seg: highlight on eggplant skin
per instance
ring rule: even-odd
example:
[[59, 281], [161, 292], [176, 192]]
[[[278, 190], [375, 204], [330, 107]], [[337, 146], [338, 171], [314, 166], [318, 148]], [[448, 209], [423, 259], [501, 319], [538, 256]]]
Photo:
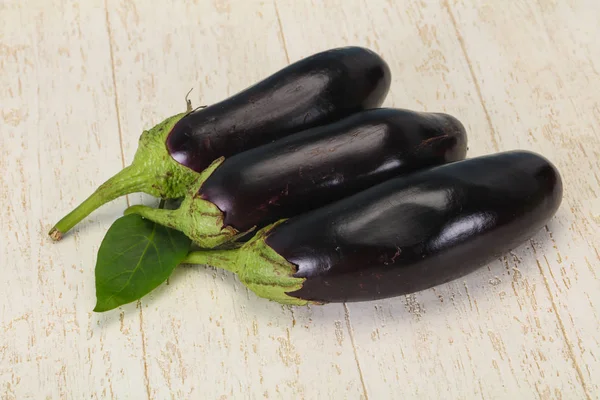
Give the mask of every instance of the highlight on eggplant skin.
[[462, 277], [512, 249], [531, 237], [555, 214], [562, 200], [563, 189], [560, 174], [552, 163], [540, 155], [525, 151], [512, 151], [469, 159], [417, 172], [406, 177], [393, 179], [330, 205], [279, 224], [266, 234], [265, 244], [298, 269], [293, 276], [304, 280], [300, 289], [286, 293], [293, 298], [321, 303], [375, 300], [420, 291]]
[[282, 218], [287, 218], [307, 212], [348, 196], [391, 178], [435, 165], [443, 164], [464, 159], [467, 152], [467, 135], [464, 127], [458, 119], [448, 114], [419, 112], [402, 109], [380, 108], [360, 112], [331, 124], [320, 126], [279, 140], [273, 143], [238, 154], [224, 161], [207, 179], [201, 186], [197, 196], [216, 205], [224, 214], [223, 225], [232, 227], [242, 233], [252, 228], [265, 226]]
[[220, 102], [189, 113], [176, 123], [167, 137], [166, 143], [169, 154], [177, 162], [197, 172], [201, 172], [212, 162], [220, 157], [226, 157], [272, 141], [301, 130], [328, 123], [362, 110], [379, 107], [387, 96], [391, 83], [391, 72], [387, 63], [375, 52], [362, 47], [348, 46], [320, 52], [291, 64], [252, 86]]

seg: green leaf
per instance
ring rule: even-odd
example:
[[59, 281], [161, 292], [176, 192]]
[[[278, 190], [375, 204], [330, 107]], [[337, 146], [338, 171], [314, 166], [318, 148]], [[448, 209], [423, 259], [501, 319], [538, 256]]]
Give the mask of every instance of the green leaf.
[[150, 292], [164, 282], [187, 255], [192, 241], [179, 231], [156, 224], [135, 214], [131, 214], [117, 219], [109, 229], [102, 242], [98, 254], [95, 272], [96, 280], [96, 292], [97, 302], [93, 311], [101, 312], [110, 310], [139, 299]]

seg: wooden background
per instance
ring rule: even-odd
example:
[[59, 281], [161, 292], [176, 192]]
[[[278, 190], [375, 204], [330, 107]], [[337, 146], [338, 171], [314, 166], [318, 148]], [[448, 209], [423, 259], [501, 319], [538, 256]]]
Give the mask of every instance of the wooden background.
[[[0, 399], [596, 399], [600, 397], [600, 199], [600, 2], [596, 0], [444, 0], [232, 1], [0, 0], [0, 230]], [[104, 314], [93, 313], [95, 256], [104, 233], [128, 204], [157, 201], [138, 194], [115, 201], [95, 212], [60, 243], [50, 243], [47, 230], [102, 182], [131, 161], [141, 131], [185, 108], [184, 96], [191, 87], [194, 106], [217, 102], [298, 59], [324, 49], [348, 44], [369, 46], [389, 61], [394, 80], [386, 106], [452, 113], [464, 122], [470, 134], [469, 157], [510, 149], [531, 149], [548, 157], [560, 168], [565, 184], [564, 201], [556, 217], [529, 242], [466, 278], [418, 294], [381, 301], [292, 309], [256, 298], [229, 274], [204, 267], [181, 267], [164, 286], [141, 301]]]

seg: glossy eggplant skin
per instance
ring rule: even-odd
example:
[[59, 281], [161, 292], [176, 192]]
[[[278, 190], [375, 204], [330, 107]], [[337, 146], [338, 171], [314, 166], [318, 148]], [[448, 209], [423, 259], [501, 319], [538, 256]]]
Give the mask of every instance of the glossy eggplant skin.
[[318, 208], [396, 176], [408, 173], [419, 169], [464, 159], [467, 151], [467, 136], [462, 123], [451, 115], [439, 113], [426, 113], [400, 109], [380, 108], [360, 112], [331, 124], [319, 126], [233, 156], [222, 163], [201, 186], [198, 196], [215, 204], [224, 214], [224, 224], [243, 232], [255, 227], [261, 227], [281, 219], [291, 217]]
[[372, 51], [361, 47], [343, 47], [322, 52], [300, 60], [280, 70], [267, 78], [219, 103], [191, 112], [178, 121], [167, 137], [166, 143], [169, 154], [179, 163], [199, 173], [220, 156], [227, 157], [302, 130], [334, 121], [362, 110], [379, 107], [383, 102], [389, 90], [391, 79], [390, 67], [381, 57]]
[[556, 212], [562, 200], [562, 182], [558, 171], [548, 160], [534, 153], [523, 151], [512, 151], [465, 160], [417, 172], [406, 177], [396, 178], [313, 212], [288, 220], [273, 228], [264, 242], [298, 269], [294, 276], [306, 278], [301, 289], [287, 294], [295, 298], [323, 302], [375, 300], [420, 291], [461, 277], [517, 246], [535, 234]]

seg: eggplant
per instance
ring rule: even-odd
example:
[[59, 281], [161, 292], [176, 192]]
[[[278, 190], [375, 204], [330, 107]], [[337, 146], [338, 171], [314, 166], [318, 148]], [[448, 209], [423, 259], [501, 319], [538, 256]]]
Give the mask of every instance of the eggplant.
[[514, 248], [533, 236], [557, 212], [562, 200], [563, 187], [560, 174], [554, 165], [541, 155], [527, 151], [510, 151], [474, 158], [425, 169], [406, 176], [391, 179], [347, 198], [293, 218], [278, 221], [262, 229], [249, 241], [237, 249], [194, 251], [189, 253], [184, 263], [205, 264], [237, 273], [241, 282], [261, 297], [286, 304], [302, 305], [375, 300], [408, 294], [436, 286], [464, 276]]
[[155, 222], [182, 231], [198, 245], [205, 248], [212, 248], [279, 220], [304, 213], [361, 191], [388, 179], [424, 168], [465, 159], [467, 149], [467, 136], [463, 125], [458, 119], [448, 114], [419, 112], [402, 109], [380, 108], [360, 112], [333, 123], [313, 128], [213, 163], [196, 183], [178, 208], [174, 210], [160, 209], [139, 205], [130, 207], [124, 214], [136, 213]]
[[382, 104], [389, 90], [391, 79], [389, 66], [380, 56], [368, 49], [360, 47], [342, 47], [318, 53], [293, 63], [252, 86], [220, 102], [207, 107], [192, 110], [189, 101], [187, 111], [170, 117], [141, 135], [133, 162], [103, 184], [80, 205], [57, 223], [48, 234], [53, 240], [60, 240], [64, 234], [100, 206], [123, 195], [135, 192], [142, 192], [165, 199], [175, 199], [184, 196], [190, 185], [205, 168], [220, 157], [227, 157], [306, 129], [335, 121], [362, 110], [378, 107]]

